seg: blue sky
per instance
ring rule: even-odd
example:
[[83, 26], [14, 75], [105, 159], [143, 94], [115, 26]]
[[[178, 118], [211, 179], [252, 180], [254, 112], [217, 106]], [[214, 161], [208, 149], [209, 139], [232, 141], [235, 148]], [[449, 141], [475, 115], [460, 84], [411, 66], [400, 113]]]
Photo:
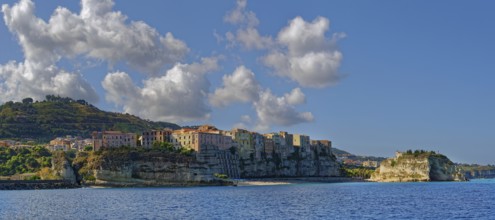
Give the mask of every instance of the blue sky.
[[[132, 1], [24, 1], [16, 8], [17, 1], [3, 1], [0, 36], [0, 102], [18, 100], [26, 96], [40, 98], [49, 93], [88, 99], [102, 109], [119, 112], [126, 111], [148, 119], [172, 121], [184, 125], [211, 123], [222, 129], [240, 126], [253, 130], [270, 131], [286, 130], [293, 133], [304, 133], [318, 139], [331, 139], [335, 146], [360, 155], [392, 156], [395, 150], [422, 149], [439, 151], [457, 162], [495, 164], [495, 135], [494, 71], [493, 67], [495, 4], [489, 1], [289, 1], [147, 1], [143, 4]], [[60, 20], [48, 22], [58, 7]], [[81, 13], [82, 6], [89, 10]], [[272, 55], [281, 59], [268, 59]]]

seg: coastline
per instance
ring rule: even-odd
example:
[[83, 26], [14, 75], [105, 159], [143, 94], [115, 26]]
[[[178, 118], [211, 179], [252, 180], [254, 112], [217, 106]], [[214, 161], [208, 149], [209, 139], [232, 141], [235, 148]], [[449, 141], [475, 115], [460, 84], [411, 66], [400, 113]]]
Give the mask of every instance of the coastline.
[[49, 189], [69, 189], [80, 188], [82, 187], [78, 185], [69, 181], [61, 180], [0, 180], [0, 190], [26, 190]]
[[243, 179], [237, 180], [237, 186], [259, 186], [280, 185], [296, 184], [313, 183], [332, 183], [355, 182], [366, 182], [366, 180], [346, 177], [281, 177], [277, 178], [255, 178]]
[[182, 183], [172, 182], [154, 182], [152, 183], [148, 182], [144, 183], [128, 182], [101, 182], [97, 184], [87, 184], [79, 185], [63, 180], [48, 180], [26, 181], [22, 180], [18, 181], [11, 180], [5, 181], [7, 180], [0, 181], [0, 190], [26, 190], [49, 189], [62, 189], [85, 188], [97, 189], [100, 188], [125, 188], [148, 187], [196, 187], [219, 186], [259, 186], [282, 185], [296, 184], [315, 183], [331, 183], [354, 182], [365, 182], [365, 180], [346, 177], [278, 177], [274, 178], [259, 178], [239, 179], [227, 181], [201, 182], [186, 182]]

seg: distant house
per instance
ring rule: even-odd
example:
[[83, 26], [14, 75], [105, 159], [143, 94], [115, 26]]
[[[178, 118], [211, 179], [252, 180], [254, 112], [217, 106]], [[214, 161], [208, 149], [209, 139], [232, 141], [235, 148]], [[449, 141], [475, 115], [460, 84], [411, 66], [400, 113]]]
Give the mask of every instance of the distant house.
[[167, 128], [166, 129], [160, 130], [151, 130], [142, 132], [140, 139], [141, 146], [145, 147], [146, 148], [151, 148], [155, 142], [167, 142], [171, 143], [172, 141], [172, 130]]
[[49, 149], [53, 151], [60, 150], [66, 151], [70, 150], [74, 150], [81, 151], [83, 150], [85, 146], [93, 146], [93, 142], [92, 139], [83, 139], [80, 137], [75, 137], [68, 135], [64, 137], [58, 137], [50, 141], [47, 147]]
[[16, 143], [16, 141], [10, 140], [0, 140], [0, 147], [7, 147], [14, 146]]
[[228, 149], [233, 146], [232, 137], [225, 135], [218, 129], [210, 125], [204, 125], [196, 129], [186, 128], [173, 131], [171, 137], [171, 142], [176, 149], [181, 148], [186, 148], [195, 150], [197, 152], [201, 152], [202, 148], [210, 146], [216, 146], [219, 150], [224, 150]]
[[94, 150], [98, 150], [102, 148], [115, 148], [124, 146], [135, 147], [137, 146], [137, 135], [134, 133], [124, 133], [120, 131], [110, 131], [96, 132], [96, 131], [92, 133], [92, 138]]
[[362, 166], [367, 167], [376, 168], [378, 167], [380, 163], [378, 161], [374, 161], [368, 160], [367, 161], [363, 161], [362, 164]]

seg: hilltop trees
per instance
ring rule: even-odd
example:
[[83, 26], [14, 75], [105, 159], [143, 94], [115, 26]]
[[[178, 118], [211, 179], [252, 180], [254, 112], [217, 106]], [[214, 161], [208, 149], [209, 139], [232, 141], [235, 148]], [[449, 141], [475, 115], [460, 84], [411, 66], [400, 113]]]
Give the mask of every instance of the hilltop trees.
[[28, 97], [29, 98], [24, 98], [22, 101], [22, 103], [26, 104], [30, 104], [33, 103], [33, 99]]

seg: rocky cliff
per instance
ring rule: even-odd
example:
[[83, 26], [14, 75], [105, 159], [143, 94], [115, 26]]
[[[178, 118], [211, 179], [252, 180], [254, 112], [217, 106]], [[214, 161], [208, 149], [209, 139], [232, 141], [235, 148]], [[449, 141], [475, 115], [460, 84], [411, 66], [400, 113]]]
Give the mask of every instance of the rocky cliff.
[[117, 149], [94, 152], [79, 152], [73, 163], [74, 168], [78, 174], [77, 181], [84, 184], [107, 186], [155, 186], [212, 185], [232, 185], [233, 181], [225, 178], [252, 178], [275, 177], [325, 177], [340, 176], [340, 166], [336, 161], [335, 156], [329, 152], [316, 150], [303, 153], [296, 151], [286, 157], [275, 153], [267, 157], [242, 157], [243, 154], [232, 150], [220, 150], [213, 146], [202, 148], [201, 153], [195, 153], [188, 155], [180, 153], [156, 150], [136, 149]]
[[415, 153], [397, 153], [396, 157], [388, 159], [382, 162], [380, 166], [371, 177], [370, 181], [387, 182], [402, 182], [425, 181], [462, 181], [466, 179], [456, 167], [453, 162], [449, 160], [446, 156], [432, 152], [417, 152]]
[[495, 178], [495, 166], [491, 165], [486, 166], [478, 165], [460, 165], [460, 167], [462, 171], [467, 179], [486, 178]]
[[335, 156], [327, 149], [320, 148], [316, 149], [316, 148], [306, 152], [302, 152], [296, 147], [292, 153], [284, 154], [275, 152], [274, 154], [259, 157], [251, 156], [244, 156], [241, 154], [239, 161], [240, 172], [242, 178], [252, 178], [275, 177], [324, 177], [341, 176], [341, 166], [336, 160]]
[[114, 150], [107, 151], [84, 153], [79, 154], [74, 163], [79, 175], [79, 180], [86, 184], [105, 186], [176, 186], [199, 185], [231, 185], [232, 182], [215, 177], [215, 174], [220, 173], [220, 166], [218, 160], [211, 159], [207, 161], [197, 158], [193, 155], [185, 155], [173, 152], [149, 151], [127, 150]]
[[52, 166], [51, 168], [52, 176], [56, 178], [53, 179], [63, 180], [71, 183], [72, 184], [76, 184], [77, 180], [76, 173], [71, 165], [64, 152], [59, 151], [54, 153], [52, 157]]

